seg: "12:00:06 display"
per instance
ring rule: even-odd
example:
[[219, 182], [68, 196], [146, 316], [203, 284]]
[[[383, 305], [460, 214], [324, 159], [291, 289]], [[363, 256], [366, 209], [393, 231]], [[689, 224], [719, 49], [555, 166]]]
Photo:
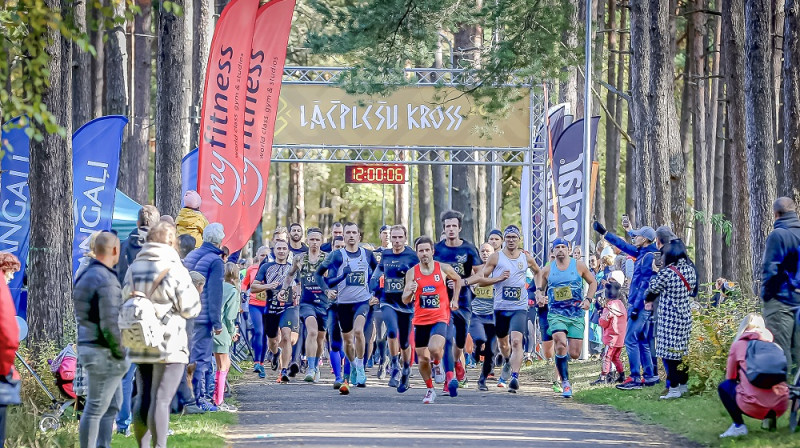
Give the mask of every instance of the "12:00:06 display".
[[347, 165], [345, 171], [346, 183], [390, 184], [405, 184], [405, 166], [362, 165]]

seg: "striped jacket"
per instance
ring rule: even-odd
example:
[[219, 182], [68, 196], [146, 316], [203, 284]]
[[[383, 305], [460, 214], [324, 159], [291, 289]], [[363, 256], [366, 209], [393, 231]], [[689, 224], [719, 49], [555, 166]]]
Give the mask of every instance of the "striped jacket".
[[158, 350], [147, 350], [143, 352], [129, 352], [129, 357], [133, 363], [153, 364], [158, 363], [188, 363], [189, 358], [188, 339], [186, 328], [186, 320], [198, 316], [201, 310], [199, 295], [191, 280], [189, 272], [183, 265], [176, 250], [169, 245], [158, 243], [146, 243], [128, 269], [123, 286], [123, 298], [127, 299], [134, 290], [148, 294], [155, 279], [164, 269], [170, 269], [151, 297], [157, 313], [165, 326], [164, 342]]

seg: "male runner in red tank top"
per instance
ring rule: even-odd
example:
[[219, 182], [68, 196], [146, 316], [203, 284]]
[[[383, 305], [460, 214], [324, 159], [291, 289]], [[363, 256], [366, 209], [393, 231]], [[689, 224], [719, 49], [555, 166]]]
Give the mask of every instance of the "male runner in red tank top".
[[454, 297], [458, 297], [460, 289], [460, 275], [449, 265], [433, 261], [434, 243], [428, 236], [420, 236], [414, 244], [420, 263], [406, 273], [406, 284], [402, 298], [405, 305], [415, 301], [415, 310], [413, 320], [415, 328], [415, 340], [416, 352], [419, 362], [419, 371], [427, 386], [427, 391], [422, 403], [428, 404], [433, 403], [436, 395], [434, 391], [432, 372], [443, 377], [444, 373], [440, 365], [443, 353], [447, 328], [450, 318], [450, 310], [458, 310], [458, 300], [449, 301], [446, 280], [450, 279], [454, 281]]

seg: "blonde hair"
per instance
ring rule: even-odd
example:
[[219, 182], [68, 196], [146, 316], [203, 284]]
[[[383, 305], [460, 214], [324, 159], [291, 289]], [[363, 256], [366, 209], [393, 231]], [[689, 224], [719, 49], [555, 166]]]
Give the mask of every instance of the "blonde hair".
[[85, 256], [89, 258], [96, 259], [96, 255], [95, 250], [96, 245], [95, 245], [97, 237], [103, 231], [95, 231], [88, 237], [89, 251], [85, 253]]
[[235, 286], [238, 285], [240, 271], [238, 267], [235, 263], [229, 262], [225, 264], [224, 277], [224, 281], [231, 284]]
[[739, 327], [733, 342], [734, 343], [740, 339], [743, 333], [756, 329], [766, 329], [765, 322], [763, 318], [760, 314], [756, 313], [748, 313], [743, 319]]

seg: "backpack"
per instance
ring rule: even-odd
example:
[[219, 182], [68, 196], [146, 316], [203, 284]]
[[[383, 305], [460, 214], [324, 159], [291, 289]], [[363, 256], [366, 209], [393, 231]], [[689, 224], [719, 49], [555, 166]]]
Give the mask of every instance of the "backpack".
[[73, 386], [73, 382], [76, 378], [77, 366], [78, 362], [77, 355], [71, 344], [65, 347], [54, 360], [48, 360], [50, 369], [54, 376], [56, 385], [68, 396], [72, 398], [76, 398], [76, 394]]
[[750, 340], [747, 347], [745, 359], [746, 363], [746, 370], [745, 375], [750, 383], [757, 388], [766, 389], [770, 389], [776, 385], [786, 381], [788, 371], [786, 358], [784, 352], [778, 344], [759, 340]]
[[147, 295], [137, 291], [133, 291], [130, 297], [122, 304], [118, 320], [123, 346], [136, 352], [142, 352], [147, 350], [158, 349], [164, 340], [164, 320], [168, 317], [169, 313], [162, 318], [158, 317], [151, 297], [170, 269], [164, 269], [155, 279]]

